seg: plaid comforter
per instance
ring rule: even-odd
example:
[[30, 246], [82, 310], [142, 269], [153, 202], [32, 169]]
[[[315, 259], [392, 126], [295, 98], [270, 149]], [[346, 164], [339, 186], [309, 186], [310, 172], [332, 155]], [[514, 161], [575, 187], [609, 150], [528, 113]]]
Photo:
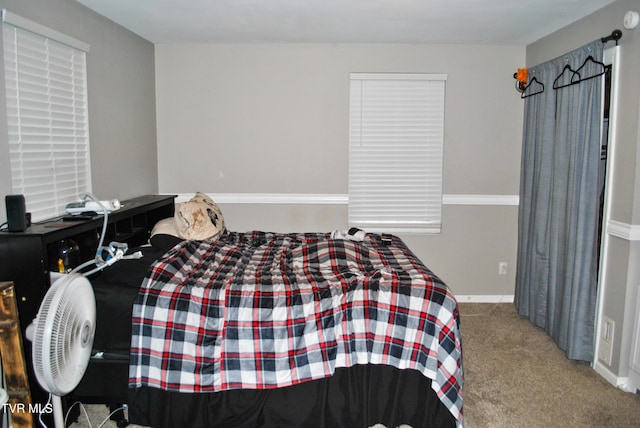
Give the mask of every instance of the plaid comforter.
[[441, 280], [431, 273], [400, 239], [394, 236], [391, 242], [383, 242], [378, 234], [368, 234], [363, 242], [329, 238], [330, 234], [278, 234], [261, 232], [243, 233], [227, 232], [217, 241], [184, 241], [151, 266], [134, 303], [129, 387], [147, 386], [178, 392], [208, 392], [242, 388], [273, 388], [287, 386], [332, 375], [337, 367], [348, 367], [358, 364], [384, 364], [417, 370], [432, 380], [432, 388], [462, 426], [462, 357], [458, 311], [455, 299]]

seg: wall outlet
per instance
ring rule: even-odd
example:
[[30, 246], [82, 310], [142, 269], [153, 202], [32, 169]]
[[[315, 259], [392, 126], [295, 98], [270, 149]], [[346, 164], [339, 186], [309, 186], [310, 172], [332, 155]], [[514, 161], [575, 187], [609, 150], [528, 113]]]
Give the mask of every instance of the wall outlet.
[[603, 317], [603, 320], [601, 326], [601, 330], [598, 351], [598, 359], [604, 363], [610, 366], [611, 365], [612, 357], [613, 345], [615, 329], [615, 322], [611, 319], [607, 317]]
[[507, 275], [508, 273], [508, 263], [506, 262], [499, 262], [498, 269], [498, 274], [501, 275]]

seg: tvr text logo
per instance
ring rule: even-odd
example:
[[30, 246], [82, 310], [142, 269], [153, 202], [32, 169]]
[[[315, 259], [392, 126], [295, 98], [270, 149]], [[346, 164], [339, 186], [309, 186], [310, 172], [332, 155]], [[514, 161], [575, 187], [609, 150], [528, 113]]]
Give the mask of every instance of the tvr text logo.
[[53, 405], [50, 403], [42, 404], [44, 403], [31, 403], [27, 404], [23, 403], [3, 403], [2, 406], [4, 412], [17, 413], [25, 413], [38, 414], [53, 413]]

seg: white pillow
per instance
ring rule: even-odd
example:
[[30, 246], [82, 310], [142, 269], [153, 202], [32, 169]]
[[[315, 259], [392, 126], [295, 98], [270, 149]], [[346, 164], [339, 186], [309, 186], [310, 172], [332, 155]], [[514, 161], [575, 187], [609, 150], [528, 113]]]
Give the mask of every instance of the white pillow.
[[176, 227], [175, 219], [173, 217], [169, 217], [161, 220], [156, 223], [153, 228], [151, 232], [151, 238], [159, 234], [170, 235], [174, 236], [179, 237], [178, 231]]

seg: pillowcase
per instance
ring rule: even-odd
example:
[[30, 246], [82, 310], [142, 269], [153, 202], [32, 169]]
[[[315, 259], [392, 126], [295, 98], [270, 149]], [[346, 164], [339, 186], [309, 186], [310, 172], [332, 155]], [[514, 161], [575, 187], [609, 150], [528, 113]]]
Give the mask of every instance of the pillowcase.
[[155, 224], [151, 232], [149, 242], [153, 247], [158, 248], [166, 252], [184, 240], [180, 237], [176, 228], [174, 217], [170, 217], [159, 221]]
[[207, 239], [218, 240], [225, 230], [224, 218], [220, 209], [214, 201], [207, 195], [198, 191], [190, 201], [178, 204], [174, 218], [178, 236], [191, 240], [203, 240]]

